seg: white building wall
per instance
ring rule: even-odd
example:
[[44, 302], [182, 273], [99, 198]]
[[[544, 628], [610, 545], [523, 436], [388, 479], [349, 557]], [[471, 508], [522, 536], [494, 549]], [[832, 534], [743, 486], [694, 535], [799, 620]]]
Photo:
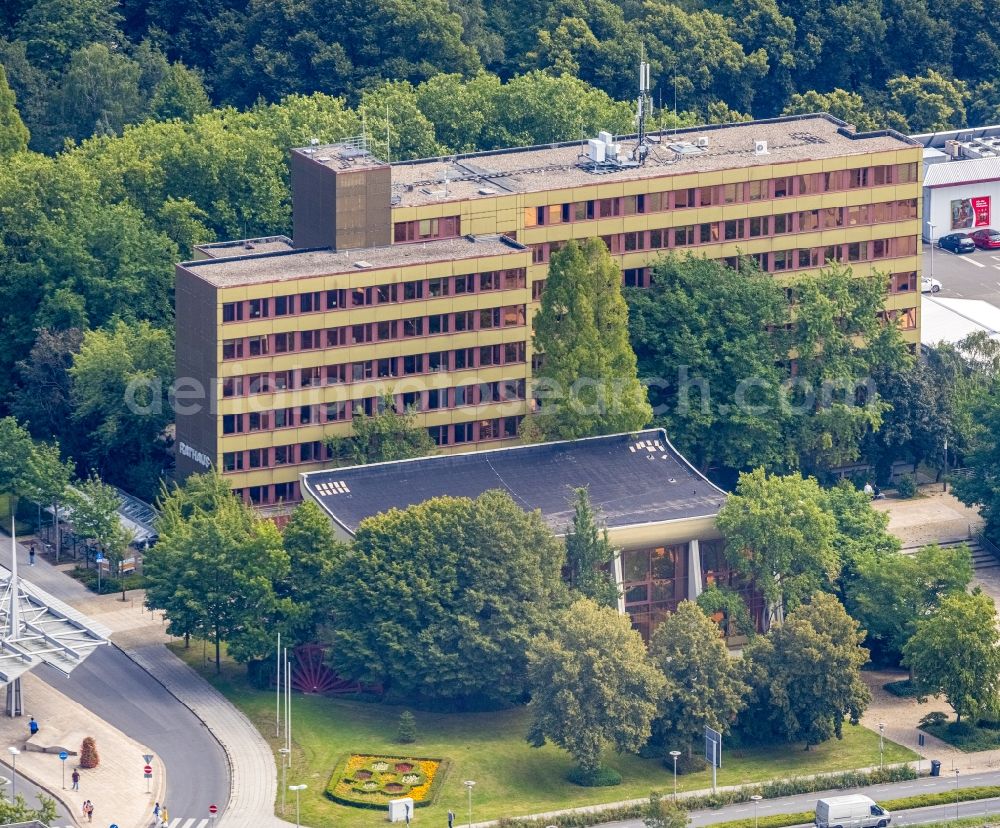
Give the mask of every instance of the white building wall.
[[940, 236], [959, 231], [952, 229], [951, 203], [955, 200], [990, 197], [990, 224], [965, 228], [960, 232], [970, 232], [985, 226], [1000, 228], [1000, 181], [991, 181], [968, 184], [958, 184], [941, 187], [923, 188], [923, 238], [927, 241], [935, 241]]

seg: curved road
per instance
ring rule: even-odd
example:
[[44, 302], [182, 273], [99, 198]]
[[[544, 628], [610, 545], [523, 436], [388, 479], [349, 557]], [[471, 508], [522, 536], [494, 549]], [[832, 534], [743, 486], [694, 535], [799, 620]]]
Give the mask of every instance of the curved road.
[[184, 706], [161, 685], [114, 646], [98, 647], [68, 678], [52, 668], [42, 666], [35, 673], [52, 687], [64, 693], [130, 737], [148, 746], [163, 762], [167, 771], [167, 791], [165, 800], [172, 815], [190, 817], [206, 815], [210, 804], [225, 804], [229, 795], [228, 764], [222, 748], [205, 726]]
[[[198, 718], [149, 674], [114, 646], [98, 647], [68, 678], [53, 668], [42, 666], [33, 672], [56, 690], [67, 695], [130, 737], [149, 747], [164, 762], [167, 778], [166, 802], [175, 817], [203, 817], [213, 802], [223, 809], [229, 798], [230, 786], [228, 761], [220, 744]], [[79, 583], [39, 558], [35, 567], [27, 567], [27, 551], [20, 546], [19, 576], [71, 605], [92, 598], [93, 594]], [[0, 566], [10, 568], [10, 545], [8, 535], [0, 543]]]
[[[16, 794], [23, 795], [29, 807], [38, 807], [37, 795], [42, 794], [48, 797], [48, 794], [18, 772], [15, 786], [11, 785], [12, 773], [10, 765], [6, 763], [0, 763], [0, 773], [7, 782], [4, 786], [3, 791], [5, 797], [10, 797]], [[53, 825], [57, 826], [64, 825], [72, 825], [74, 821], [69, 815], [63, 804], [56, 799], [57, 818]], [[69, 777], [67, 773], [67, 784], [69, 784]]]

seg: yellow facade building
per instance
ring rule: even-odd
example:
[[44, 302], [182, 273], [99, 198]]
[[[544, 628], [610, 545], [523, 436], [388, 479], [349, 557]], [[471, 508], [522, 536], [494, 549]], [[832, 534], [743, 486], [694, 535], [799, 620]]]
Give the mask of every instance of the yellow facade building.
[[179, 477], [215, 465], [250, 502], [263, 505], [300, 500], [299, 474], [328, 465], [324, 437], [350, 434], [352, 411], [373, 412], [386, 393], [413, 410], [444, 452], [511, 445], [530, 398], [531, 318], [542, 293], [550, 255], [569, 239], [602, 238], [622, 268], [625, 285], [648, 286], [650, 264], [667, 249], [734, 262], [739, 255], [751, 256], [778, 279], [815, 271], [830, 259], [845, 261], [860, 275], [875, 270], [890, 275], [886, 316], [897, 320], [908, 342], [919, 342], [920, 145], [893, 131], [862, 134], [826, 114], [699, 128], [652, 136], [646, 143], [604, 135], [595, 140], [391, 164], [374, 159], [361, 142], [309, 146], [291, 152], [294, 240], [280, 237], [202, 246], [199, 260], [177, 265], [177, 372], [190, 391], [178, 395], [177, 460]]

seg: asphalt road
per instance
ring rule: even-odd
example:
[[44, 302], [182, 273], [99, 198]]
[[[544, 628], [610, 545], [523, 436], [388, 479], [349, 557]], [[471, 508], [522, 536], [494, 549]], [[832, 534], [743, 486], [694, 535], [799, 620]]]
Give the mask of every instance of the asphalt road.
[[[15, 794], [23, 795], [29, 807], [37, 807], [38, 803], [37, 795], [40, 793], [49, 796], [27, 779], [19, 772], [16, 779], [16, 786], [12, 784], [13, 773], [9, 764], [0, 762], [0, 773], [7, 782], [3, 788], [4, 796], [9, 798]], [[73, 820], [68, 815], [66, 809], [56, 800], [57, 818], [53, 826], [73, 825]], [[69, 785], [69, 775], [71, 771], [67, 768], [67, 785]]]
[[989, 251], [977, 250], [973, 253], [958, 255], [946, 250], [934, 249], [932, 254], [930, 245], [924, 244], [923, 249], [923, 275], [928, 276], [932, 275], [942, 283], [942, 290], [936, 296], [966, 299], [981, 299], [1000, 306], [1000, 250]]
[[[851, 793], [861, 793], [869, 796], [877, 802], [935, 792], [953, 790], [957, 787], [969, 787], [1000, 784], [1000, 772], [959, 773], [957, 780], [954, 773], [945, 766], [940, 777], [885, 784], [847, 791], [825, 791], [760, 801], [757, 812], [760, 817], [809, 811], [814, 809], [817, 800], [826, 796], [836, 796]], [[937, 806], [893, 813], [893, 825], [903, 824], [910, 825], [956, 818], [956, 808], [959, 817], [992, 813], [1000, 816], [1000, 798], [972, 802]], [[733, 820], [754, 818], [753, 803], [746, 802], [711, 810], [692, 811], [690, 815], [692, 828], [699, 828]], [[641, 819], [605, 823], [603, 828], [644, 828]]]
[[[43, 666], [35, 674], [51, 686], [70, 697], [135, 740], [149, 747], [164, 763], [167, 770], [167, 793], [165, 799], [172, 817], [203, 817], [212, 803], [222, 808], [229, 798], [228, 763], [223, 750], [207, 728], [183, 705], [160, 684], [114, 646], [98, 647], [68, 678], [55, 669]], [[25, 566], [27, 556], [22, 548], [18, 575], [68, 603], [91, 594], [80, 584], [40, 559], [34, 567]], [[10, 567], [10, 542], [4, 535], [0, 545], [0, 565]], [[136, 756], [136, 769], [141, 774], [142, 756]]]

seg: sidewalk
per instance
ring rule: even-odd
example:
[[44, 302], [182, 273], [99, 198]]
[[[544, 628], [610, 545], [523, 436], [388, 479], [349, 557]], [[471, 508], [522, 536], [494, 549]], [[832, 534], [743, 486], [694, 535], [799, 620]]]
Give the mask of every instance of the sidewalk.
[[[160, 762], [154, 758], [150, 793], [146, 794], [146, 785], [142, 772], [143, 755], [150, 752], [147, 747], [129, 738], [77, 703], [28, 672], [22, 679], [26, 716], [19, 718], [0, 717], [0, 739], [20, 750], [16, 766], [17, 774], [29, 779], [63, 804], [79, 824], [82, 804], [86, 798], [93, 801], [98, 822], [111, 819], [121, 826], [147, 826], [154, 802], [161, 798], [165, 787], [165, 770]], [[40, 724], [42, 737], [50, 735], [53, 740], [73, 741], [65, 747], [79, 753], [82, 735], [95, 738], [100, 763], [96, 769], [80, 769], [80, 791], [71, 791], [71, 774], [78, 766], [79, 756], [71, 756], [65, 762], [65, 790], [63, 786], [63, 763], [57, 754], [26, 750], [28, 716], [33, 716]]]
[[[165, 645], [170, 640], [160, 613], [151, 613], [143, 608], [143, 593], [136, 591], [128, 593], [128, 601], [122, 602], [119, 594], [95, 595], [60, 570], [67, 565], [57, 567], [40, 558], [38, 564], [27, 574], [45, 590], [112, 630], [111, 642], [145, 670], [202, 721], [225, 750], [230, 768], [231, 784], [229, 803], [219, 802], [220, 812], [215, 828], [286, 828], [290, 825], [274, 816], [277, 787], [277, 770], [271, 748], [250, 721], [200, 676], [169, 651]], [[135, 823], [145, 828], [147, 820]]]

